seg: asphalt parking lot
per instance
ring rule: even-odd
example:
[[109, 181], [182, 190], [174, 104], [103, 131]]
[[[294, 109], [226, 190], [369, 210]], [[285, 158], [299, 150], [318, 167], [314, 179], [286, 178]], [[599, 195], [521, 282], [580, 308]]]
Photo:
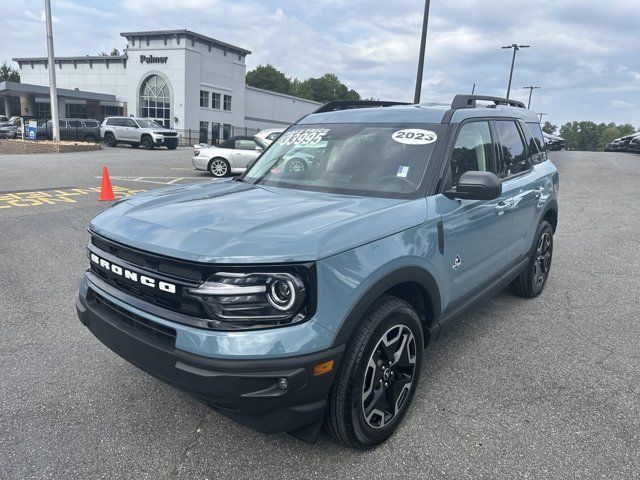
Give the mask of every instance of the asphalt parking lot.
[[137, 479], [204, 478], [638, 478], [640, 467], [640, 182], [640, 154], [560, 152], [551, 155], [560, 171], [560, 216], [551, 275], [543, 295], [534, 300], [519, 299], [503, 292], [466, 316], [426, 351], [422, 381], [410, 413], [394, 437], [379, 448], [362, 453], [345, 449], [324, 434], [316, 445], [305, 444], [287, 435], [265, 436], [240, 426], [135, 368], [104, 347], [77, 320], [74, 304], [77, 280], [86, 267], [87, 224], [107, 204], [97, 201], [100, 168], [107, 164], [119, 194], [171, 184], [208, 180], [208, 173], [190, 170], [190, 149], [143, 151], [125, 147], [81, 154], [0, 156], [0, 417], [0, 479], [53, 478], [133, 478]]

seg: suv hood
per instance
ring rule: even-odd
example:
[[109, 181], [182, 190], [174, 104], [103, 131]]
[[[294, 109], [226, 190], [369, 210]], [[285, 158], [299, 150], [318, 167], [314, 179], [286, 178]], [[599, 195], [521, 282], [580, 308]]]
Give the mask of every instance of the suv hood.
[[224, 180], [156, 190], [135, 196], [120, 202], [95, 217], [91, 223], [91, 230], [100, 235], [135, 248], [185, 260], [214, 263], [268, 263], [314, 261], [348, 250], [423, 223], [426, 219], [426, 202], [424, 198], [412, 200], [349, 196], [260, 186], [229, 180]]

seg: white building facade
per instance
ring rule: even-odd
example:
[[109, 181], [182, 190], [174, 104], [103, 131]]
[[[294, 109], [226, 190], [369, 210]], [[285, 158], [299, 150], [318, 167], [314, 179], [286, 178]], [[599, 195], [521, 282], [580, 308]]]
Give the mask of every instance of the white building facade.
[[[168, 127], [206, 139], [225, 138], [235, 134], [250, 134], [264, 128], [284, 127], [319, 107], [319, 103], [291, 96], [246, 86], [245, 81], [246, 67], [245, 60], [250, 51], [188, 30], [167, 30], [161, 31], [125, 32], [121, 34], [128, 42], [123, 56], [56, 57], [55, 62], [57, 86], [60, 90], [75, 91], [79, 95], [63, 97], [59, 106], [60, 117], [83, 117], [100, 119], [112, 115], [130, 115], [152, 118]], [[22, 84], [48, 86], [48, 62], [46, 58], [14, 58], [19, 65]], [[20, 93], [22, 114], [46, 116], [49, 98]], [[91, 94], [102, 94], [101, 100], [90, 99]], [[82, 92], [87, 92], [86, 100], [82, 99]]]

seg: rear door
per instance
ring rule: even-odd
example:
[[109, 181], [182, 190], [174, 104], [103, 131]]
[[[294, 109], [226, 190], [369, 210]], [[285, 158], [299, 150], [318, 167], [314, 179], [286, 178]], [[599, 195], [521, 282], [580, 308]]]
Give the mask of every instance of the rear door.
[[[493, 280], [497, 279], [512, 262], [511, 245], [513, 237], [512, 228], [512, 216], [510, 212], [511, 193], [507, 191], [500, 197], [494, 200], [453, 200], [441, 195], [437, 196], [437, 206], [442, 218], [444, 245], [444, 260], [445, 284], [443, 304], [445, 311], [455, 309], [471, 296], [481, 291]], [[490, 171], [498, 174], [497, 147], [489, 121], [474, 121], [462, 124], [459, 128], [449, 161], [450, 177], [449, 182], [454, 189], [460, 177], [465, 171]]]
[[501, 174], [503, 181], [503, 194], [509, 195], [511, 199], [510, 213], [513, 219], [513, 242], [511, 246], [512, 254], [516, 260], [528, 254], [537, 225], [537, 206], [540, 193], [537, 183], [538, 175], [532, 167], [532, 157], [534, 145], [527, 145], [528, 140], [534, 142], [529, 131], [526, 139], [524, 129], [525, 125], [518, 121], [512, 120], [495, 120], [494, 125], [500, 146]]

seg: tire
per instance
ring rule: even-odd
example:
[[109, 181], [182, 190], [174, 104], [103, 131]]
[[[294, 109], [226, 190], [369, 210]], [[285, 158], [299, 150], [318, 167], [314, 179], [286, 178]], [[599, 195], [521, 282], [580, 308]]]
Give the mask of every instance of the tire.
[[215, 177], [220, 178], [227, 176], [230, 172], [230, 166], [228, 161], [220, 157], [217, 157], [212, 159], [209, 163], [208, 168], [209, 172]]
[[151, 137], [145, 135], [145, 136], [142, 137], [141, 142], [143, 149], [148, 150], [152, 150], [154, 149], [154, 145], [153, 141]]
[[[419, 382], [423, 351], [423, 332], [421, 322], [415, 310], [409, 303], [396, 297], [384, 296], [371, 307], [350, 339], [330, 394], [325, 424], [328, 431], [333, 437], [351, 447], [363, 449], [377, 445], [388, 439], [400, 424], [410, 405]], [[397, 363], [390, 365], [388, 360], [395, 353], [402, 352]], [[391, 404], [394, 411], [386, 410]], [[376, 398], [380, 398], [383, 403], [376, 402]]]
[[114, 137], [113, 133], [106, 133], [104, 136], [104, 140], [106, 145], [110, 147], [115, 147], [117, 144], [115, 136]]
[[510, 285], [510, 290], [516, 295], [527, 298], [533, 298], [539, 295], [544, 289], [550, 271], [553, 251], [553, 229], [549, 222], [543, 220], [539, 225], [535, 237], [535, 242], [531, 250], [528, 266]]
[[286, 171], [292, 173], [299, 173], [303, 172], [307, 170], [307, 165], [305, 161], [299, 158], [295, 157], [290, 159], [289, 159], [286, 165]]

